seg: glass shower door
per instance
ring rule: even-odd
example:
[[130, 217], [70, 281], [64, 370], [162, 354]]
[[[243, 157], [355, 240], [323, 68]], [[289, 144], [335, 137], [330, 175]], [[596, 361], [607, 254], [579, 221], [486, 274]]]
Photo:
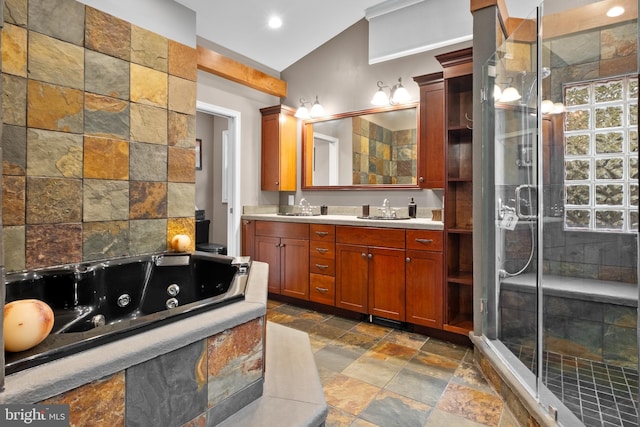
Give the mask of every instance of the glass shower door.
[[613, 18], [604, 15], [614, 3], [583, 0], [547, 0], [504, 42], [484, 67], [483, 120], [490, 125], [483, 136], [492, 169], [487, 175], [492, 184], [493, 224], [489, 246], [495, 248], [492, 283], [484, 284], [486, 308], [483, 320], [483, 333], [524, 386], [561, 425], [638, 425], [638, 345], [637, 332], [638, 268], [638, 127], [637, 2], [623, 2], [628, 11]]

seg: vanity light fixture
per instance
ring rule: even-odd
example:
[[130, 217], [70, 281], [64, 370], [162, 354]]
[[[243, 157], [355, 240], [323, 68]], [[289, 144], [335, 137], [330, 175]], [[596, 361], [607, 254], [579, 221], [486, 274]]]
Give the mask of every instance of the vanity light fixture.
[[[320, 103], [317, 96], [313, 103], [306, 101], [302, 97], [300, 100], [300, 105], [295, 114], [295, 117], [302, 119], [305, 119], [321, 117], [325, 115], [324, 109]], [[310, 104], [311, 106], [310, 110], [306, 108], [306, 104]]]
[[410, 95], [406, 89], [402, 84], [400, 76], [398, 79], [398, 83], [392, 87], [391, 86], [388, 97], [384, 89], [390, 87], [386, 85], [381, 81], [377, 81], [378, 91], [374, 95], [371, 101], [372, 104], [377, 106], [388, 105], [396, 105], [408, 102], [410, 99]]

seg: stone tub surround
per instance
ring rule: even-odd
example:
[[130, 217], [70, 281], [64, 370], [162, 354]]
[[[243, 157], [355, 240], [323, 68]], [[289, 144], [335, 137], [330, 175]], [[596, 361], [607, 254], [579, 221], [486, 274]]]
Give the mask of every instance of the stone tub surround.
[[[164, 363], [162, 359], [171, 358], [173, 353], [185, 351], [196, 354], [204, 349], [204, 342], [208, 337], [224, 335], [224, 332], [258, 320], [263, 331], [266, 306], [268, 264], [254, 261], [251, 268], [245, 300], [163, 326], [29, 369], [7, 376], [5, 380], [5, 389], [0, 395], [0, 404], [14, 403], [27, 404], [45, 401], [71, 403], [71, 413], [74, 418], [74, 410], [92, 412], [87, 402], [90, 397], [85, 387], [99, 389], [100, 384], [121, 390], [117, 395], [129, 402], [124, 390], [128, 393], [132, 389], [125, 384], [133, 373], [130, 369]], [[86, 392], [79, 393], [80, 400], [62, 400], [59, 395], [79, 389]], [[261, 393], [256, 393], [256, 384], [261, 388], [261, 382], [254, 382], [245, 388], [256, 399]], [[137, 406], [134, 411], [128, 409], [123, 413], [142, 413], [146, 410]], [[225, 409], [228, 415], [237, 411], [240, 407]], [[207, 398], [205, 393], [203, 411], [207, 411]], [[230, 394], [239, 392], [230, 389]], [[204, 376], [204, 388], [207, 381]], [[193, 418], [203, 414], [194, 414]]]
[[328, 413], [328, 407], [314, 359], [308, 334], [276, 323], [267, 322], [267, 331], [266, 358], [270, 365], [265, 374], [264, 391], [262, 396], [220, 424], [220, 427], [251, 426], [323, 426]]

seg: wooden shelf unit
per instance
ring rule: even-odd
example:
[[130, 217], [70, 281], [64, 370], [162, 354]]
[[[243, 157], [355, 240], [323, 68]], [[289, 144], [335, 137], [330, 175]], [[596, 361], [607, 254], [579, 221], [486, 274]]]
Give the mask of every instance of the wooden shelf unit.
[[473, 217], [472, 146], [473, 108], [472, 49], [469, 48], [437, 56], [444, 70], [445, 130], [444, 128], [446, 166], [444, 192], [445, 274], [444, 317], [443, 330], [466, 335], [473, 329]]

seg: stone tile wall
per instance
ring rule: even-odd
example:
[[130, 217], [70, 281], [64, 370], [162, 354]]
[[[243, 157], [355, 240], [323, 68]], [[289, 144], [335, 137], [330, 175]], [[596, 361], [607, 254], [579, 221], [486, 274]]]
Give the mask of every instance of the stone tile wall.
[[392, 131], [360, 117], [355, 117], [352, 122], [353, 128], [353, 184], [416, 184], [417, 168], [417, 135], [415, 129]]
[[[635, 369], [638, 363], [637, 308], [605, 302], [588, 301], [569, 296], [544, 295], [544, 339], [545, 351], [548, 351]], [[520, 345], [531, 348], [536, 348], [536, 331], [537, 325], [536, 304], [537, 294], [529, 290], [502, 289], [500, 295], [500, 340], [508, 345]]]
[[[551, 93], [551, 99], [558, 100], [563, 99], [564, 84], [573, 84], [613, 76], [627, 75], [637, 71], [638, 46], [637, 35], [637, 23], [633, 22], [564, 37], [558, 37], [545, 43], [544, 55], [550, 57], [543, 62], [551, 64], [551, 76], [543, 81], [545, 93]], [[638, 254], [635, 235], [616, 233], [565, 230], [562, 222], [545, 223], [544, 246], [544, 272], [556, 275], [632, 283], [638, 283], [637, 270]], [[547, 217], [563, 218], [565, 187], [564, 137], [557, 136], [548, 148], [550, 161], [545, 167], [545, 179], [544, 198]], [[519, 226], [516, 231], [507, 233], [506, 264], [508, 272], [517, 271], [525, 265], [529, 256], [531, 234], [527, 226]], [[505, 188], [503, 200], [513, 199], [514, 188]], [[634, 111], [637, 124], [637, 106]], [[637, 204], [637, 194], [634, 198]], [[635, 177], [637, 184], [637, 171]]]
[[194, 237], [196, 54], [196, 50], [72, 0], [6, 0], [2, 35], [3, 131], [3, 196], [2, 211], [6, 269], [14, 271], [92, 260], [150, 253], [166, 250], [171, 237], [180, 232]]
[[170, 426], [215, 425], [262, 394], [263, 367], [264, 318], [259, 318], [227, 330], [203, 340], [129, 368], [113, 375], [53, 397], [41, 403], [70, 405], [70, 426], [98, 426], [113, 427], [129, 425], [165, 425]]

